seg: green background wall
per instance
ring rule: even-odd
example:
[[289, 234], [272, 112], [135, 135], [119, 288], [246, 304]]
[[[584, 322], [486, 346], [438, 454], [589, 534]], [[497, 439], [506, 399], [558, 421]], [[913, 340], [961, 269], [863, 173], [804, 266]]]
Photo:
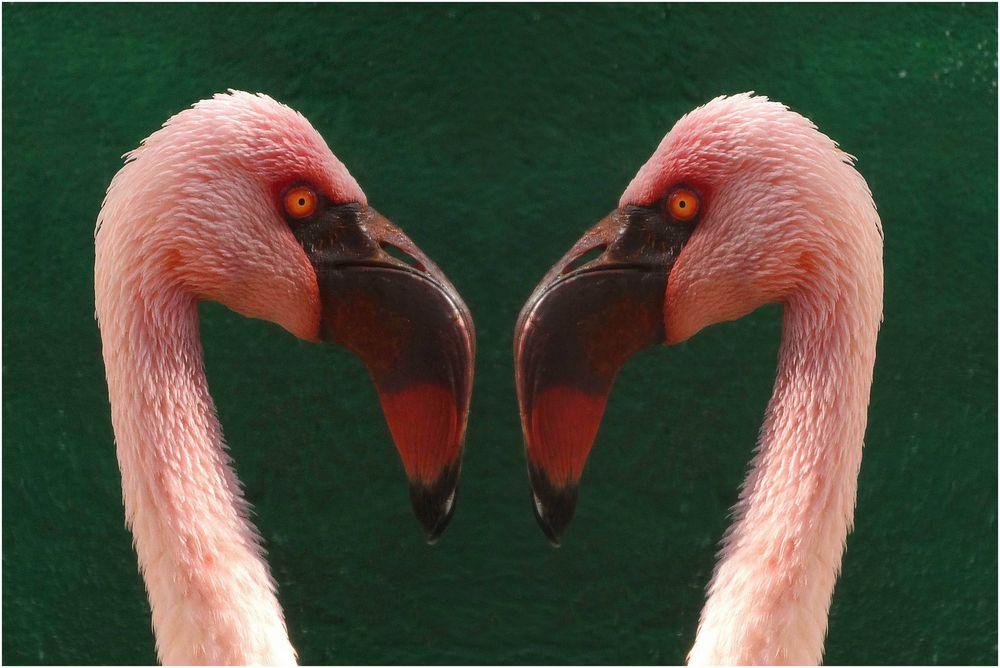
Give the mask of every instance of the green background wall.
[[454, 523], [435, 547], [425, 545], [408, 504], [404, 478], [363, 366], [345, 351], [302, 343], [270, 323], [246, 320], [213, 303], [201, 306], [208, 375], [229, 443], [267, 545], [293, 641], [306, 663], [677, 663], [692, 642], [715, 551], [749, 459], [772, 382], [780, 328], [779, 306], [715, 327], [677, 348], [649, 350], [626, 364], [585, 475], [577, 516], [560, 550], [551, 549], [531, 517], [512, 375], [512, 328], [519, 308], [543, 273], [591, 223], [611, 210], [628, 181], [681, 114], [719, 94], [754, 90], [791, 105], [856, 155], [878, 203], [885, 229], [886, 302], [855, 525], [833, 602], [827, 648], [828, 663], [995, 663], [997, 659], [997, 5], [787, 6], [19, 6], [3, 5], [3, 660], [7, 663], [149, 663], [155, 660], [148, 608], [123, 516], [92, 290], [93, 228], [105, 188], [128, 150], [175, 112], [228, 87], [268, 93], [304, 112], [360, 182], [374, 205], [404, 228], [450, 275], [475, 315], [479, 353], [461, 496]]

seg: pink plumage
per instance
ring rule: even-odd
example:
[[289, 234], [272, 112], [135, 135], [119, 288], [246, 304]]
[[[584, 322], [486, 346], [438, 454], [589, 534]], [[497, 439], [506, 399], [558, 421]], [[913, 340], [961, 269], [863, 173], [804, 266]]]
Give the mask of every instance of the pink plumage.
[[681, 341], [711, 322], [739, 317], [765, 303], [784, 303], [783, 332], [774, 392], [766, 412], [758, 449], [727, 532], [690, 659], [691, 663], [818, 663], [821, 659], [830, 600], [852, 520], [882, 304], [883, 282], [881, 225], [867, 185], [844, 153], [807, 119], [765, 99], [746, 95], [717, 99], [680, 120], [622, 198], [639, 197], [644, 179], [649, 182], [682, 164], [710, 184], [713, 215], [702, 222], [671, 273], [666, 306], [668, 341]]
[[[775, 388], [764, 419], [758, 448], [726, 534], [689, 661], [693, 664], [813, 664], [821, 661], [829, 605], [852, 520], [882, 304], [882, 229], [869, 189], [850, 158], [807, 119], [764, 97], [743, 94], [717, 98], [680, 119], [627, 187], [616, 211], [592, 228], [542, 282], [522, 312], [515, 344], [520, 399], [537, 513], [544, 531], [557, 541], [572, 516], [579, 475], [604, 408], [599, 409], [587, 434], [566, 424], [564, 400], [546, 406], [542, 398], [576, 394], [604, 400], [624, 357], [653, 342], [678, 343], [713, 323], [738, 318], [769, 302], [784, 304], [783, 329]], [[614, 357], [599, 352], [605, 338], [593, 324], [599, 322], [610, 331], [629, 331], [638, 341], [629, 347], [612, 338]], [[699, 206], [698, 216], [679, 219], [664, 206], [677, 191]], [[568, 477], [548, 463], [555, 453], [577, 453], [577, 471]], [[574, 259], [595, 246], [605, 248], [601, 257], [573, 270]], [[655, 304], [662, 308], [662, 324], [652, 324], [634, 315]]]
[[[324, 184], [334, 193], [357, 197], [361, 190], [302, 116], [266, 97], [235, 92], [204, 101], [170, 119], [133, 152], [111, 183], [99, 217], [96, 238], [95, 287], [97, 315], [101, 329], [126, 514], [149, 595], [159, 658], [167, 664], [294, 664], [295, 658], [258, 535], [248, 518], [248, 508], [228, 457], [204, 373], [196, 307], [197, 299], [229, 295], [233, 309], [254, 317], [269, 314], [292, 332], [311, 339], [319, 325], [316, 286], [305, 255], [264, 195], [272, 172], [281, 172], [283, 159], [331, 177]], [[292, 144], [308, 150], [281, 151]]]
[[[196, 303], [204, 298], [219, 301], [239, 313], [276, 322], [300, 338], [348, 345], [368, 365], [410, 482], [410, 497], [429, 539], [437, 538], [452, 515], [472, 380], [473, 330], [468, 310], [443, 273], [400, 230], [368, 206], [363, 191], [303, 116], [266, 96], [231, 91], [177, 114], [132, 153], [109, 187], [96, 231], [95, 292], [122, 482], [125, 511], [148, 592], [159, 658], [166, 664], [290, 664], [296, 661], [259, 538], [228, 456], [205, 377]], [[409, 254], [412, 264], [392, 258], [384, 249], [389, 244]], [[289, 193], [302, 193], [303, 209], [291, 211]]]

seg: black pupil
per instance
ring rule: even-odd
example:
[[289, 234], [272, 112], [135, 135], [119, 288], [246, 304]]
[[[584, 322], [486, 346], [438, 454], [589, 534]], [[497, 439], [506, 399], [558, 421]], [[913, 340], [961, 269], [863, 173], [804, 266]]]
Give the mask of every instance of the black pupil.
[[306, 203], [304, 198], [300, 197], [298, 201], [299, 206], [304, 206], [305, 204]]
[[682, 209], [686, 207], [686, 202], [683, 200], [681, 200], [678, 205], [680, 209], [681, 208]]

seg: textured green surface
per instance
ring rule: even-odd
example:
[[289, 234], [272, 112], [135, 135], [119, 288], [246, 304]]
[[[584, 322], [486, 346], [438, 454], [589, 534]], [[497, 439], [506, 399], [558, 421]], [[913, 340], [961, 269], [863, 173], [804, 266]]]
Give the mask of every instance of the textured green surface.
[[579, 511], [561, 550], [550, 548], [531, 517], [512, 377], [512, 331], [517, 311], [541, 276], [586, 227], [613, 208], [630, 178], [681, 114], [719, 94], [755, 89], [810, 117], [860, 161], [885, 225], [886, 305], [854, 531], [834, 598], [827, 650], [829, 663], [995, 663], [997, 659], [997, 6], [947, 6], [294, 6], [3, 6], [3, 660], [7, 663], [146, 663], [155, 660], [148, 609], [123, 517], [92, 291], [93, 223], [120, 156], [186, 105], [228, 87], [267, 92], [310, 117], [380, 210], [406, 229], [451, 277], [475, 315], [479, 354], [461, 497], [454, 522], [436, 547], [425, 546], [408, 504], [404, 479], [363, 366], [346, 352], [305, 344], [269, 323], [245, 320], [213, 303], [201, 307], [208, 374], [228, 440], [267, 545], [294, 643], [307, 663], [677, 663], [691, 645], [715, 551], [748, 461], [773, 377], [781, 310], [770, 306], [738, 322], [714, 327], [676, 349], [650, 350], [630, 362], [621, 375], [584, 480]]

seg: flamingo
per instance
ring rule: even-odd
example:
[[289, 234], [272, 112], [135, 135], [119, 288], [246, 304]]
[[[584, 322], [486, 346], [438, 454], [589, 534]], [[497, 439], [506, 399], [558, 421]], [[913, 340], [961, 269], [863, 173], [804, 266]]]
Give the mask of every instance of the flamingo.
[[[132, 152], [108, 188], [95, 231], [95, 295], [126, 514], [150, 602], [158, 656], [164, 664], [293, 664], [296, 660], [258, 534], [226, 450], [205, 376], [197, 312], [198, 300], [216, 300], [244, 316], [271, 320], [302, 339], [342, 344], [358, 355], [368, 368], [409, 480], [412, 504], [430, 542], [437, 538], [452, 517], [472, 383], [474, 332], [470, 314], [452, 284], [403, 232], [369, 206], [359, 185], [304, 116], [266, 96], [231, 90], [176, 114]], [[409, 258], [405, 262], [385, 250], [393, 247]]]
[[[739, 318], [767, 302], [783, 304], [782, 335], [775, 383], [751, 466], [724, 537], [688, 662], [692, 664], [815, 664], [821, 660], [832, 594], [853, 516], [883, 295], [882, 228], [868, 186], [848, 155], [804, 117], [767, 98], [747, 93], [714, 99], [680, 119], [624, 191], [617, 209], [592, 227], [546, 275], [523, 307], [515, 331], [515, 373], [534, 511], [542, 529], [557, 546], [574, 512], [580, 477], [596, 435], [615, 376], [627, 357], [653, 344], [678, 344], [712, 323]], [[600, 255], [588, 262], [580, 257], [596, 248]]]

